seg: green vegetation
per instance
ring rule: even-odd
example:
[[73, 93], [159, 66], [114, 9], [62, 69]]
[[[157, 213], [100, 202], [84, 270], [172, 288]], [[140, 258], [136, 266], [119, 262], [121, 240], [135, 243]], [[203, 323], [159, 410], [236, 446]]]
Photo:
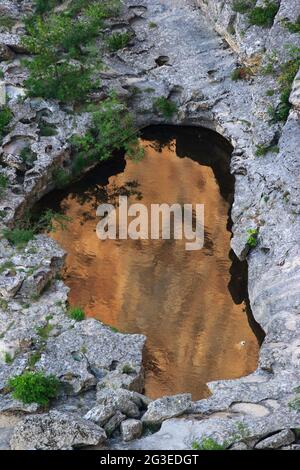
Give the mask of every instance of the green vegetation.
[[6, 364], [11, 365], [13, 363], [14, 359], [8, 352], [5, 352], [4, 356], [4, 360]]
[[129, 43], [131, 38], [131, 36], [129, 33], [125, 32], [126, 33], [115, 33], [110, 36], [107, 40], [108, 46], [110, 50], [114, 52], [115, 51], [125, 48]]
[[71, 318], [76, 321], [80, 321], [84, 320], [85, 316], [85, 314], [84, 310], [80, 307], [79, 307], [73, 306], [75, 307], [70, 307], [68, 310], [68, 314], [70, 317]]
[[10, 109], [6, 106], [5, 106], [1, 108], [0, 113], [0, 139], [2, 139], [12, 118], [14, 116], [13, 115]]
[[253, 75], [252, 71], [250, 67], [243, 66], [239, 66], [233, 71], [231, 75], [231, 79], [235, 81], [239, 80], [243, 80], [248, 79]]
[[83, 166], [87, 166], [93, 162], [98, 160], [102, 161], [110, 158], [113, 152], [124, 149], [128, 156], [135, 160], [141, 159], [143, 155], [143, 151], [139, 144], [135, 127], [132, 115], [128, 111], [125, 105], [118, 100], [114, 94], [101, 103], [96, 111], [93, 112], [92, 119], [92, 127], [83, 137], [79, 136], [74, 136], [71, 140], [73, 151], [76, 156], [74, 171], [75, 176]]
[[51, 398], [56, 398], [59, 388], [59, 382], [57, 378], [52, 375], [46, 376], [41, 372], [25, 372], [21, 375], [10, 378], [8, 384], [12, 392], [14, 398], [21, 401], [26, 404], [35, 403], [43, 406], [47, 406]]
[[11, 229], [5, 228], [7, 229], [3, 229], [3, 236], [12, 244], [18, 248], [21, 248], [25, 246], [28, 242], [34, 238], [34, 231], [33, 229], [17, 228]]
[[54, 170], [52, 175], [56, 187], [59, 189], [63, 188], [69, 184], [71, 180], [70, 174], [65, 170], [62, 168], [58, 168]]
[[30, 166], [32, 166], [34, 162], [36, 159], [36, 154], [31, 150], [32, 149], [28, 146], [22, 149], [20, 153], [20, 157], [24, 163]]
[[32, 353], [31, 353], [28, 359], [28, 365], [30, 368], [34, 368], [37, 362], [40, 360], [41, 356], [41, 351], [36, 351]]
[[16, 22], [16, 20], [10, 17], [5, 16], [1, 16], [0, 19], [0, 28], [5, 28], [10, 30], [14, 25]]
[[36, 330], [37, 335], [39, 336], [44, 340], [48, 339], [48, 338], [50, 334], [53, 329], [53, 325], [52, 325], [48, 323], [45, 326], [41, 327], [37, 327]]
[[255, 229], [251, 229], [247, 230], [248, 235], [247, 244], [250, 248], [254, 248], [257, 246], [258, 242], [258, 230], [256, 227]]
[[[95, 68], [100, 66], [95, 57], [91, 58], [89, 50], [91, 50], [96, 38], [101, 32], [104, 26], [105, 19], [117, 13], [119, 9], [120, 2], [116, 0], [99, 2], [95, 1], [89, 2], [77, 0], [71, 2], [68, 8], [58, 14], [49, 10], [59, 2], [50, 0], [37, 2], [37, 13], [26, 22], [27, 34], [23, 39], [23, 45], [33, 56], [32, 60], [24, 61], [30, 74], [26, 82], [29, 96], [41, 96], [45, 98], [53, 98], [65, 102], [84, 101], [86, 96], [99, 85], [92, 77]], [[39, 16], [49, 11], [49, 15]]]
[[268, 0], [265, 1], [265, 6], [252, 8], [248, 15], [250, 24], [265, 27], [271, 27], [273, 23], [275, 17], [278, 11], [279, 7], [278, 3]]
[[257, 145], [257, 149], [255, 155], [261, 157], [261, 156], [265, 156], [268, 152], [277, 153], [279, 152], [279, 149], [277, 145], [273, 145], [267, 144], [263, 145], [263, 144], [261, 145]]
[[150, 23], [149, 21], [149, 27], [150, 29], [154, 29], [157, 28], [158, 24], [157, 26], [157, 23], [151, 21]]
[[35, 0], [34, 4], [36, 13], [42, 15], [49, 12], [50, 11], [57, 6], [63, 2], [63, 0]]
[[171, 119], [175, 113], [177, 113], [177, 104], [168, 99], [164, 97], [158, 97], [160, 98], [155, 99], [153, 103], [154, 109], [157, 112], [161, 114], [167, 119]]
[[35, 234], [42, 232], [47, 232], [47, 233], [55, 231], [57, 223], [61, 229], [64, 229], [66, 224], [70, 219], [62, 214], [56, 213], [49, 209], [40, 216], [38, 220], [34, 221], [31, 220], [28, 214], [26, 214], [22, 222], [16, 227], [12, 229], [7, 228], [3, 229], [2, 233], [5, 238], [12, 244], [18, 248], [24, 247], [28, 242], [34, 238]]
[[0, 266], [0, 273], [1, 275], [4, 271], [9, 270], [15, 270], [15, 266], [13, 262], [11, 261], [7, 261], [3, 263]]
[[275, 92], [276, 91], [272, 89], [269, 89], [268, 91], [267, 89], [266, 96], [274, 96]]
[[49, 124], [41, 123], [39, 127], [40, 129], [40, 136], [48, 137], [53, 136], [54, 136], [58, 133], [57, 132], [54, 126]]
[[232, 7], [233, 11], [243, 14], [247, 13], [249, 10], [255, 6], [255, 0], [234, 0]]
[[220, 444], [212, 438], [211, 437], [207, 437], [202, 439], [201, 443], [200, 443], [196, 440], [192, 442], [192, 450], [210, 451], [227, 450], [225, 449], [229, 446], [228, 445], [225, 441], [223, 444]]
[[118, 328], [117, 328], [113, 326], [107, 325], [110, 329], [112, 332], [117, 333], [119, 332]]
[[0, 197], [7, 188], [9, 183], [9, 180], [7, 176], [1, 173], [0, 174]]
[[234, 0], [232, 7], [234, 11], [235, 11], [241, 14], [247, 14], [248, 19], [250, 24], [259, 26], [264, 27], [271, 27], [273, 23], [275, 17], [279, 9], [279, 5], [277, 2], [270, 0], [265, 0], [263, 6], [255, 7], [256, 1], [254, 0]]
[[300, 396], [295, 397], [293, 400], [292, 400], [289, 402], [289, 406], [290, 408], [299, 412], [300, 412]]

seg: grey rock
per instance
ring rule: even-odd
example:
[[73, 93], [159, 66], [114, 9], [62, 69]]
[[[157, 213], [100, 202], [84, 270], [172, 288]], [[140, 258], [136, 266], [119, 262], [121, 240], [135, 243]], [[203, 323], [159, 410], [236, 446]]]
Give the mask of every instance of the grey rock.
[[34, 415], [26, 418], [20, 423], [16, 427], [11, 438], [10, 443], [12, 450], [68, 450], [84, 446], [102, 444], [106, 439], [106, 435], [104, 430], [96, 425], [75, 415], [68, 414], [55, 411], [51, 411], [46, 414]]
[[267, 438], [259, 441], [255, 446], [256, 449], [277, 449], [281, 447], [286, 446], [291, 444], [295, 441], [295, 437], [294, 433], [290, 429], [286, 429]]
[[137, 439], [141, 436], [143, 427], [142, 422], [138, 420], [134, 419], [127, 419], [121, 423], [121, 433], [123, 441], [126, 442], [136, 439]]
[[114, 390], [108, 388], [97, 391], [97, 403], [106, 407], [116, 410], [120, 411], [124, 414], [129, 417], [136, 418], [140, 416], [139, 406], [133, 401], [134, 392], [131, 392], [124, 389], [118, 389]]
[[101, 426], [108, 422], [109, 419], [113, 417], [116, 412], [116, 408], [112, 405], [98, 405], [100, 406], [96, 406], [87, 412], [84, 417], [87, 421], [88, 420], [92, 421]]
[[118, 388], [122, 388], [138, 392], [142, 392], [144, 385], [144, 372], [142, 367], [138, 366], [133, 367], [129, 366], [131, 370], [130, 373], [123, 373], [123, 366], [118, 366], [117, 370], [109, 372], [105, 377], [99, 380], [98, 385], [99, 388], [103, 387], [107, 387], [115, 389]]
[[190, 394], [179, 394], [179, 395], [163, 397], [154, 401], [149, 404], [148, 409], [142, 418], [143, 423], [148, 424], [161, 424], [164, 420], [179, 416], [190, 410], [192, 402]]

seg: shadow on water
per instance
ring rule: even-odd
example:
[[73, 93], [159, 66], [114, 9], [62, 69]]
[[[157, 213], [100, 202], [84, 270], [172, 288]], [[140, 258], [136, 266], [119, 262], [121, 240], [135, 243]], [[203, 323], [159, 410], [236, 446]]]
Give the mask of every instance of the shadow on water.
[[[247, 262], [240, 262], [231, 249], [229, 244], [231, 225], [230, 213], [234, 191], [234, 178], [230, 173], [231, 144], [211, 130], [193, 127], [153, 126], [143, 130], [141, 140], [146, 150], [146, 160], [134, 165], [120, 154], [89, 171], [84, 177], [63, 190], [56, 190], [44, 197], [34, 209], [37, 213], [48, 208], [79, 218], [70, 228], [70, 234], [55, 233], [53, 237], [68, 251], [64, 280], [70, 288], [70, 302], [74, 304], [81, 302], [88, 314], [114, 326], [125, 332], [146, 334], [148, 338], [145, 356], [146, 378], [146, 393], [153, 397], [191, 391], [195, 400], [208, 395], [205, 382], [225, 378], [233, 378], [248, 374], [256, 368], [258, 348], [264, 337], [264, 332], [255, 321], [251, 312], [248, 296]], [[171, 197], [172, 203], [186, 201], [186, 197], [204, 197], [208, 190], [214, 194], [207, 198], [209, 223], [205, 227], [205, 243], [202, 252], [185, 252], [172, 240], [162, 240], [159, 244], [140, 240], [123, 242], [108, 240], [104, 242], [95, 241], [96, 209], [100, 203], [116, 203], [119, 195], [126, 195], [134, 201], [152, 202], [152, 197], [161, 197], [160, 203]], [[247, 340], [247, 348], [242, 350], [243, 339]], [[205, 344], [210, 341], [214, 344], [210, 347]], [[205, 280], [208, 292], [204, 292]]]

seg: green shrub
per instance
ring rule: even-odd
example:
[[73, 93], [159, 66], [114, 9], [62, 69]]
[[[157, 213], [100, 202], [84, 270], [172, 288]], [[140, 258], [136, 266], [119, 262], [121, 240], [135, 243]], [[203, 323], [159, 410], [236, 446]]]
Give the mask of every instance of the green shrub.
[[124, 32], [126, 33], [115, 33], [110, 36], [107, 40], [108, 46], [111, 51], [116, 51], [124, 48], [129, 44], [131, 37], [130, 33]]
[[37, 335], [41, 337], [44, 340], [48, 339], [49, 336], [54, 327], [49, 323], [48, 322], [45, 326], [41, 327], [37, 327], [36, 330]]
[[212, 438], [211, 437], [207, 437], [202, 439], [201, 443], [197, 442], [196, 440], [192, 442], [192, 450], [210, 451], [227, 450], [225, 449], [229, 446], [228, 445], [227, 443], [220, 444]]
[[14, 359], [8, 352], [5, 352], [4, 356], [4, 360], [6, 364], [11, 365], [13, 363]]
[[6, 106], [4, 106], [0, 111], [0, 139], [3, 138], [4, 135], [11, 120], [13, 116], [13, 115], [10, 109]]
[[275, 92], [275, 90], [271, 89], [269, 89], [268, 91], [267, 89], [266, 96], [270, 96], [268, 97], [273, 96], [274, 96]]
[[69, 184], [71, 180], [71, 178], [68, 172], [62, 168], [58, 168], [53, 171], [53, 174], [52, 174], [55, 185], [58, 189], [62, 189], [63, 188]]
[[101, 161], [106, 160], [112, 156], [113, 152], [124, 149], [128, 156], [134, 159], [140, 159], [143, 154], [142, 149], [139, 145], [137, 136], [137, 132], [134, 125], [133, 117], [128, 111], [125, 105], [116, 98], [115, 94], [111, 94], [111, 96], [102, 102], [99, 106], [97, 110], [93, 112], [92, 127], [84, 136], [73, 136], [71, 140], [73, 151], [81, 167], [86, 166], [95, 161], [99, 160]]
[[160, 113], [167, 119], [168, 119], [172, 118], [175, 113], [177, 113], [177, 104], [168, 99], [164, 97], [160, 97], [156, 99], [155, 99], [153, 104], [154, 106], [154, 110]]
[[289, 405], [290, 408], [299, 412], [300, 412], [300, 396], [296, 396], [293, 400], [290, 401], [288, 405]]
[[151, 21], [150, 23], [149, 21], [149, 27], [150, 29], [154, 29], [157, 28], [158, 24], [157, 26], [157, 23]]
[[32, 229], [28, 229], [18, 228], [10, 229], [6, 228], [8, 229], [3, 229], [3, 236], [11, 243], [18, 248], [21, 248], [25, 246], [28, 242], [34, 238], [34, 230]]
[[272, 122], [286, 121], [287, 117], [288, 117], [291, 106], [289, 99], [294, 79], [299, 69], [300, 65], [300, 47], [289, 47], [288, 52], [290, 59], [285, 62], [279, 66], [279, 73], [278, 80], [280, 92], [280, 102], [277, 108], [270, 106], [268, 110], [270, 117]]
[[257, 246], [258, 242], [258, 230], [257, 228], [255, 229], [251, 229], [247, 230], [248, 235], [247, 244], [250, 248], [254, 248]]
[[80, 307], [79, 307], [73, 306], [75, 307], [70, 307], [68, 310], [68, 314], [70, 317], [71, 318], [76, 321], [80, 321], [84, 320], [85, 316], [85, 314], [84, 310]]
[[22, 375], [16, 376], [9, 379], [8, 385], [12, 390], [12, 394], [14, 398], [21, 401], [26, 404], [35, 403], [44, 406], [48, 406], [50, 399], [56, 398], [59, 390], [59, 380], [53, 375], [46, 376], [41, 372], [24, 372]]
[[29, 355], [28, 362], [28, 366], [31, 368], [33, 368], [40, 359], [41, 357], [41, 351], [35, 351]]
[[271, 27], [279, 8], [278, 4], [270, 0], [266, 0], [265, 6], [260, 7], [256, 7], [251, 10], [248, 16], [250, 24], [265, 27]]
[[233, 11], [243, 14], [248, 12], [255, 4], [255, 0], [234, 0], [233, 3], [232, 7]]

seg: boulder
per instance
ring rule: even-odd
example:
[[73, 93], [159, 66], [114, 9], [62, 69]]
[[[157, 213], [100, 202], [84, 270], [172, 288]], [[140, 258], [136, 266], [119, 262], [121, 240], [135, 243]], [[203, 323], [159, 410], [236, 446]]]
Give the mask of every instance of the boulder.
[[132, 418], [136, 418], [140, 416], [139, 406], [134, 402], [134, 396], [131, 392], [124, 389], [117, 389], [115, 390], [107, 388], [109, 389], [103, 389], [97, 392], [97, 402], [99, 405], [103, 405], [110, 408], [110, 407], [117, 411], [120, 411], [127, 416]]
[[49, 413], [31, 416], [26, 418], [16, 426], [10, 441], [11, 450], [71, 450], [79, 447], [91, 445], [98, 445], [102, 443], [106, 440], [106, 435], [104, 430], [99, 426], [75, 415], [54, 411], [50, 411]]
[[141, 436], [143, 427], [142, 422], [138, 420], [134, 419], [127, 419], [121, 423], [121, 433], [123, 441], [127, 442], [133, 440], [133, 439], [137, 439]]
[[125, 420], [126, 420], [126, 416], [119, 411], [117, 411], [109, 420], [104, 427], [105, 433], [106, 431], [107, 436], [111, 436], [115, 430], [119, 428], [120, 424]]
[[255, 449], [277, 449], [281, 447], [290, 445], [291, 444], [295, 441], [295, 436], [293, 432], [289, 429], [285, 429], [267, 438], [260, 441], [255, 445]]
[[173, 396], [166, 396], [162, 398], [156, 400], [150, 403], [148, 409], [144, 415], [143, 414], [142, 420], [145, 424], [152, 425], [157, 425], [168, 419], [182, 415], [190, 409], [192, 404], [191, 394], [180, 394]]

